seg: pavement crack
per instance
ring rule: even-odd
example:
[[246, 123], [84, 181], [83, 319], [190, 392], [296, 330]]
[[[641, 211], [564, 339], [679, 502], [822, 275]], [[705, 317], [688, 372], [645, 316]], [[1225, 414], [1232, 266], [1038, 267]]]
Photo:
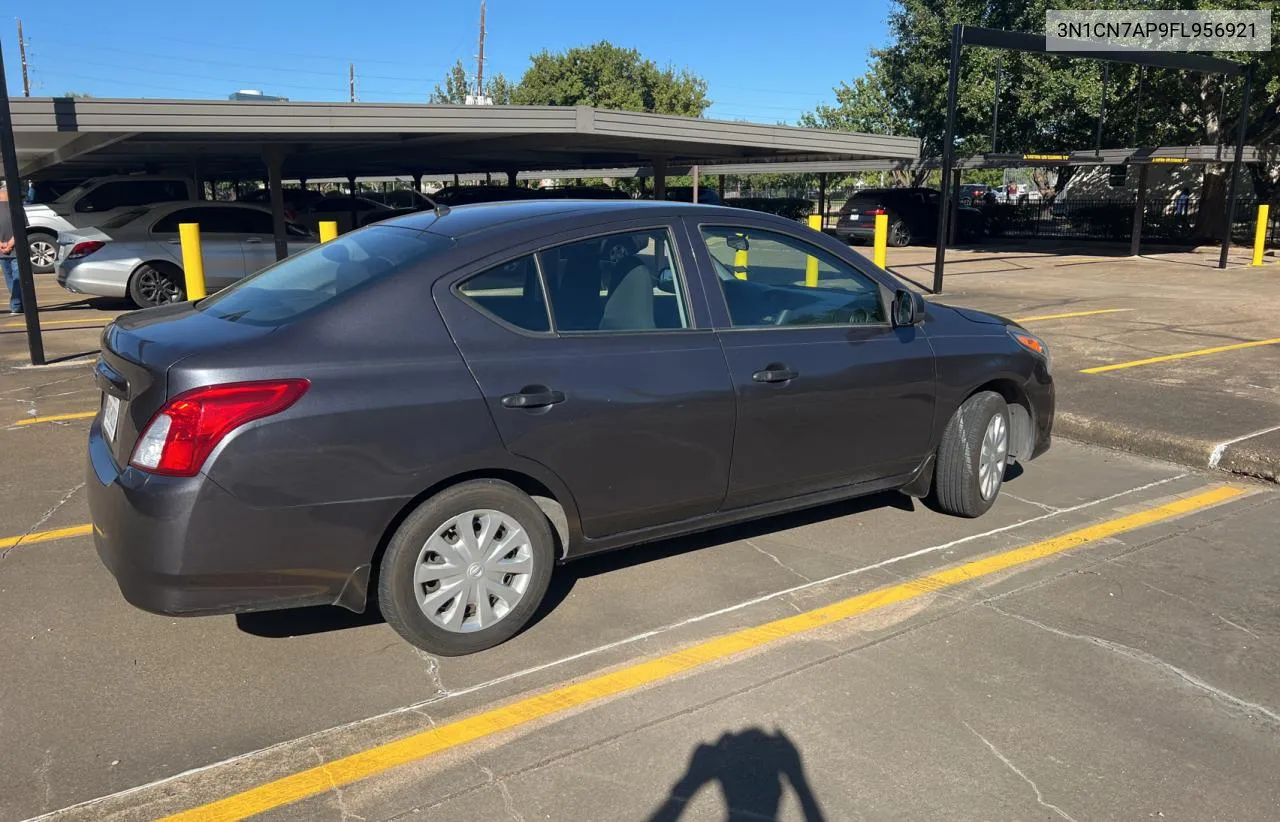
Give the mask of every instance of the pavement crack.
[[1006, 490], [1002, 489], [1001, 492], [1002, 495], [1019, 502], [1036, 507], [1049, 513], [1060, 513], [1063, 509], [1058, 507], [1013, 495]]
[[64, 505], [79, 491], [85, 487], [85, 483], [81, 482], [69, 490], [51, 507], [42, 514], [17, 540], [14, 544], [0, 552], [0, 560], [4, 559], [10, 551], [22, 545], [24, 539], [37, 531]]
[[1214, 700], [1225, 706], [1252, 718], [1259, 718], [1275, 726], [1280, 726], [1280, 714], [1262, 705], [1235, 696], [1200, 679], [1189, 672], [1146, 652], [1116, 642], [1091, 635], [1074, 633], [1050, 626], [1023, 615], [1004, 610], [994, 605], [987, 604], [992, 610], [1007, 617], [1013, 618], [1061, 637], [1087, 642], [1130, 659], [1143, 663], [1173, 676], [1178, 681], [1207, 695]]
[[777, 556], [756, 544], [752, 539], [743, 539], [745, 543], [760, 553], [768, 557], [779, 566], [798, 577], [806, 582], [812, 582], [811, 578], [801, 573], [780, 560]]
[[365, 818], [353, 812], [347, 807], [342, 789], [338, 784], [328, 769], [325, 759], [315, 746], [310, 746], [310, 752], [316, 756], [321, 771], [328, 781], [330, 786], [330, 790], [334, 796], [343, 820], [359, 820], [363, 822], [368, 822]]
[[413, 649], [426, 662], [428, 674], [435, 691], [428, 697], [427, 702], [433, 701], [451, 696], [450, 692], [445, 687], [442, 681], [440, 671], [440, 664], [438, 658], [418, 648]]
[[965, 721], [964, 726], [982, 741], [987, 748], [1012, 772], [1024, 781], [1033, 789], [1037, 803], [1041, 806], [1056, 813], [1060, 817], [1071, 822], [1077, 822], [1068, 813], [1058, 806], [1045, 800], [1042, 792], [1036, 783], [1020, 769], [989, 740]]
[[473, 759], [473, 762], [485, 776], [489, 785], [497, 788], [501, 795], [506, 812], [513, 822], [525, 822], [524, 818], [515, 807], [514, 801], [504, 780], [496, 775], [493, 770], [480, 764]]
[[1212, 616], [1231, 627], [1235, 628], [1261, 641], [1262, 637], [1250, 629], [1208, 609], [1202, 604], [1183, 596], [1143, 581], [1142, 584], [1147, 588], [1176, 599], [1180, 600], [1208, 613]]
[[35, 774], [43, 790], [43, 797], [41, 809], [42, 813], [48, 810], [52, 802], [52, 788], [49, 776], [53, 760], [53, 753], [51, 749], [47, 749], [42, 762], [40, 766], [36, 769]]

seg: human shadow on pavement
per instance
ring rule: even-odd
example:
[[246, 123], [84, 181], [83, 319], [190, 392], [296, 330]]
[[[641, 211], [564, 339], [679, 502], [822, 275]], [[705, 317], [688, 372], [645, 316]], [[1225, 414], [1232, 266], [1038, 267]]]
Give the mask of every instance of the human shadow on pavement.
[[649, 817], [649, 822], [674, 822], [680, 818], [690, 801], [708, 783], [719, 782], [724, 802], [727, 820], [774, 820], [779, 818], [785, 786], [789, 784], [799, 800], [805, 822], [816, 822], [826, 819], [807, 779], [799, 750], [780, 729], [769, 734], [756, 726], [737, 733], [726, 733], [713, 743], [698, 745], [691, 754], [686, 771], [675, 784], [663, 805]]

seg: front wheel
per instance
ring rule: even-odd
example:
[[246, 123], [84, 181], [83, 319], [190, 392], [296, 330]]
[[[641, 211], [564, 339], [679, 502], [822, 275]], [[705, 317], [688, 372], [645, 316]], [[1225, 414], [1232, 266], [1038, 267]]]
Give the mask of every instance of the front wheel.
[[546, 592], [555, 558], [554, 540], [547, 517], [528, 496], [510, 484], [494, 480], [476, 480], [451, 487], [423, 503], [406, 518], [393, 537], [381, 561], [378, 588], [378, 604], [387, 623], [408, 642], [434, 655], [453, 656], [478, 652], [506, 641], [529, 622]]
[[953, 415], [945, 430], [938, 450], [933, 491], [937, 506], [945, 512], [964, 517], [977, 517], [989, 510], [999, 494], [1009, 453], [1009, 418], [1007, 405], [1003, 397], [996, 392], [984, 391], [969, 397]]

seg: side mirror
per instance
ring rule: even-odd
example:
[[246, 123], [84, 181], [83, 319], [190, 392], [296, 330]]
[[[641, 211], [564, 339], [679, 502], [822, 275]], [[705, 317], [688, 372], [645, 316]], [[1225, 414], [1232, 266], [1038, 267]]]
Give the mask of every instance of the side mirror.
[[666, 267], [661, 270], [658, 278], [657, 289], [665, 293], [676, 294], [676, 289], [675, 279], [671, 267]]
[[898, 327], [908, 327], [913, 326], [921, 322], [924, 316], [924, 302], [922, 297], [907, 290], [903, 289], [896, 292], [893, 299], [891, 311], [893, 326]]
[[735, 251], [749, 251], [749, 243], [746, 237], [740, 234], [731, 234], [726, 239], [726, 245], [731, 249]]

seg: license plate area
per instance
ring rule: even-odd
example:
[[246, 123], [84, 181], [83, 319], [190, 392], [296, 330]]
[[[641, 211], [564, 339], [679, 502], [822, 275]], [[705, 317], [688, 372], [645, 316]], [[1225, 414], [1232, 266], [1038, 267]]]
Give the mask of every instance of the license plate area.
[[102, 427], [104, 435], [109, 443], [114, 443], [119, 419], [120, 399], [114, 395], [104, 392], [102, 410]]

